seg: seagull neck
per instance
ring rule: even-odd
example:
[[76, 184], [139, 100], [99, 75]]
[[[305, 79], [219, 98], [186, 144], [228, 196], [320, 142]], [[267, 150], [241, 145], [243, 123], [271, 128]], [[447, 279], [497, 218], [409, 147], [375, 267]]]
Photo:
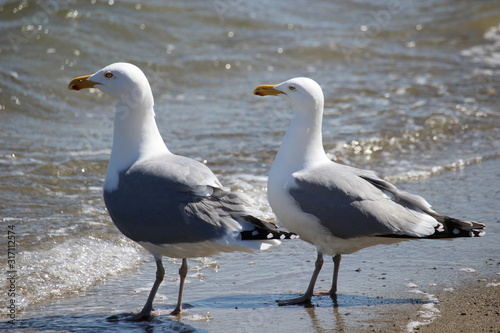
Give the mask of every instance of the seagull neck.
[[114, 124], [114, 132], [112, 149], [108, 171], [113, 168], [115, 172], [121, 171], [131, 166], [137, 160], [150, 155], [162, 152], [168, 151], [168, 149], [163, 141], [157, 126], [154, 116], [154, 110], [152, 105], [148, 107], [138, 106], [131, 109], [130, 104], [126, 105], [118, 103], [116, 109]]
[[290, 126], [286, 133], [279, 151], [277, 157], [290, 167], [299, 169], [308, 167], [312, 161], [316, 162], [323, 157], [327, 158], [323, 147], [322, 138], [322, 110], [316, 110], [316, 112], [299, 113], [293, 118]]

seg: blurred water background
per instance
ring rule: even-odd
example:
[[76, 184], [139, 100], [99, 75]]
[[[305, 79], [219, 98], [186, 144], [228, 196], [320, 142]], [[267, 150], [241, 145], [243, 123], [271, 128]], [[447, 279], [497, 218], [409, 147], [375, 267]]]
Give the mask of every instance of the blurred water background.
[[[137, 310], [143, 305], [154, 276], [154, 266], [148, 254], [119, 233], [110, 220], [102, 202], [102, 186], [112, 141], [113, 100], [96, 90], [77, 93], [66, 88], [70, 78], [91, 73], [118, 60], [134, 63], [145, 71], [153, 88], [158, 126], [171, 151], [206, 162], [226, 186], [251, 194], [266, 219], [274, 219], [266, 198], [266, 176], [291, 117], [285, 100], [251, 96], [254, 86], [276, 83], [298, 76], [313, 77], [323, 88], [326, 100], [323, 130], [325, 149], [337, 162], [374, 170], [403, 189], [424, 195], [440, 213], [488, 222], [487, 236], [482, 239], [412, 242], [390, 247], [375, 247], [344, 258], [339, 282], [341, 310], [331, 308], [331, 300], [319, 297], [315, 308], [277, 308], [274, 299], [304, 292], [315, 258], [313, 246], [297, 241], [259, 255], [231, 254], [193, 260], [184, 300], [194, 306], [183, 319], [149, 323], [155, 332], [167, 327], [181, 331], [230, 330], [236, 327], [242, 332], [277, 330], [275, 326], [308, 330], [364, 328], [405, 304], [420, 312], [419, 302], [433, 301], [425, 289], [452, 287], [464, 280], [498, 273], [500, 164], [500, 7], [499, 1], [405, 0], [308, 1], [302, 0], [249, 2], [238, 0], [191, 1], [48, 1], [0, 1], [0, 213], [3, 252], [2, 273], [7, 275], [7, 239], [9, 225], [15, 232], [16, 306], [19, 329], [86, 331], [144, 331], [150, 326], [112, 326], [102, 318], [109, 314]], [[160, 311], [175, 303], [179, 260], [171, 260], [157, 301]], [[326, 264], [317, 288], [328, 290], [332, 268]], [[8, 315], [8, 285], [1, 290], [1, 313]], [[410, 292], [418, 285], [423, 293]]]

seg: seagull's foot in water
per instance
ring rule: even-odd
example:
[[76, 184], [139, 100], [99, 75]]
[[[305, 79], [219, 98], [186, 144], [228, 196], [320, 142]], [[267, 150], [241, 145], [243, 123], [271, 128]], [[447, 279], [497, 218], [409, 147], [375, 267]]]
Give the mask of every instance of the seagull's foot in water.
[[[306, 294], [297, 298], [286, 300], [276, 300], [279, 306], [296, 305], [311, 305], [311, 303], [312, 295], [308, 295]], [[318, 292], [317, 295], [329, 295], [330, 297], [333, 301], [335, 307], [338, 306], [337, 299], [337, 295], [336, 291], [331, 290], [327, 292]]]
[[169, 314], [175, 316], [179, 315], [182, 311], [182, 308], [181, 307], [177, 307]]
[[[110, 321], [117, 321], [122, 320], [139, 322], [144, 321], [151, 321], [155, 316], [154, 312], [153, 310], [147, 311], [142, 311], [136, 314], [127, 314], [113, 315], [108, 317], [107, 320]], [[178, 315], [182, 312], [182, 308], [176, 307], [171, 313], [170, 311], [170, 315]]]
[[279, 300], [275, 301], [277, 302], [279, 306], [296, 305], [306, 305], [311, 303], [311, 296], [313, 295], [304, 295], [297, 298], [286, 300]]
[[148, 311], [142, 311], [127, 318], [128, 321], [133, 321], [137, 322], [144, 321], [149, 321], [153, 319], [154, 317], [152, 310]]
[[144, 321], [148, 321], [152, 320], [155, 316], [151, 312], [147, 313], [148, 312], [140, 311], [142, 312], [136, 314], [130, 313], [117, 314], [109, 316], [105, 319], [109, 322], [116, 322], [124, 320], [125, 321], [132, 321], [137, 322]]

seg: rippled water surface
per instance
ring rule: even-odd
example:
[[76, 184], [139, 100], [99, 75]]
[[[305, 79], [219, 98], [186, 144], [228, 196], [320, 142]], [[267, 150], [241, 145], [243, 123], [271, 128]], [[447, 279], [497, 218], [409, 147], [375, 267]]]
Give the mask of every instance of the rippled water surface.
[[[112, 136], [113, 100], [96, 90], [76, 92], [66, 89], [70, 78], [91, 73], [113, 62], [132, 62], [144, 70], [153, 88], [158, 126], [171, 151], [206, 162], [227, 186], [247, 192], [256, 200], [264, 218], [275, 218], [267, 204], [265, 183], [267, 174], [290, 118], [285, 101], [278, 98], [259, 98], [251, 94], [256, 85], [278, 83], [296, 76], [310, 76], [323, 86], [326, 103], [323, 130], [325, 149], [335, 161], [374, 170], [403, 188], [426, 196], [438, 211], [461, 218], [477, 219], [488, 223], [488, 234], [484, 239], [447, 242], [411, 242], [396, 246], [370, 248], [343, 259], [340, 282], [340, 311], [333, 310], [327, 298], [319, 298], [316, 309], [278, 308], [273, 299], [303, 292], [312, 270], [315, 249], [301, 241], [289, 243], [272, 252], [255, 255], [231, 254], [191, 261], [190, 282], [186, 288], [186, 302], [193, 306], [185, 318], [150, 323], [156, 332], [171, 327], [189, 330], [229, 331], [237, 325], [243, 333], [284, 324], [306, 330], [367, 328], [375, 319], [400, 305], [429, 301], [423, 295], [409, 292], [408, 280], [422, 286], [444, 287], [481, 274], [496, 274], [499, 248], [500, 128], [500, 4], [496, 1], [407, 0], [395, 1], [299, 1], [246, 2], [237, 0], [185, 1], [167, 5], [162, 1], [3, 1], [0, 5], [0, 206], [4, 249], [7, 245], [9, 225], [16, 231], [16, 306], [24, 328], [82, 331], [145, 331], [144, 326], [114, 326], [105, 320], [107, 314], [138, 310], [146, 298], [154, 276], [154, 265], [146, 252], [120, 235], [108, 217], [101, 196]], [[177, 260], [167, 264], [168, 276], [158, 298], [160, 312], [175, 303]], [[328, 289], [331, 268], [326, 265], [317, 290]], [[380, 297], [383, 307], [368, 314], [364, 307], [376, 308]], [[0, 295], [8, 303], [8, 288], [3, 288]]]

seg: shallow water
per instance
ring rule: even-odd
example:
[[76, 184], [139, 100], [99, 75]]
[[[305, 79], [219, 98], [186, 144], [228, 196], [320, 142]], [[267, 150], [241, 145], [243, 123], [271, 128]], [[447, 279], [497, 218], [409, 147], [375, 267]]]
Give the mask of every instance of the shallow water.
[[[179, 322], [203, 330], [230, 329], [236, 315], [244, 332], [255, 311], [263, 324], [281, 318], [308, 318], [305, 330], [319, 323], [332, 327], [369, 323], [386, 310], [370, 314], [350, 308], [360, 302], [365, 306], [376, 303], [379, 295], [396, 309], [403, 299], [426, 299], [420, 294], [408, 293], [407, 278], [420, 287], [439, 282], [443, 266], [448, 286], [474, 274], [495, 274], [494, 253], [498, 253], [498, 199], [500, 156], [499, 70], [500, 62], [500, 6], [497, 1], [364, 1], [312, 3], [298, 0], [263, 4], [238, 1], [183, 2], [169, 6], [158, 0], [142, 4], [131, 1], [49, 1], [4, 1], [0, 7], [0, 74], [0, 210], [5, 244], [9, 225], [16, 231], [16, 301], [18, 319], [31, 318], [27, 323], [43, 331], [52, 320], [43, 316], [59, 316], [62, 328], [85, 331], [85, 325], [112, 328], [103, 319], [107, 314], [138, 310], [144, 301], [154, 275], [154, 264], [143, 250], [122, 237], [110, 221], [101, 199], [101, 189], [111, 145], [113, 102], [98, 91], [71, 92], [65, 88], [72, 77], [92, 73], [111, 62], [132, 62], [144, 69], [154, 90], [158, 125], [171, 151], [206, 162], [227, 186], [249, 193], [257, 202], [264, 218], [274, 218], [265, 198], [265, 178], [290, 118], [285, 101], [275, 98], [258, 98], [250, 94], [256, 85], [280, 82], [295, 76], [309, 76], [321, 84], [325, 92], [324, 145], [333, 160], [375, 170], [399, 186], [425, 196], [439, 212], [489, 223], [485, 239], [405, 243], [391, 247], [375, 247], [347, 257], [342, 264], [341, 294], [352, 315], [339, 317], [327, 297], [319, 298], [320, 306], [313, 310], [276, 308], [274, 298], [304, 292], [315, 256], [313, 247], [302, 242], [287, 243], [272, 252], [255, 255], [230, 254], [191, 264], [197, 266], [185, 295], [195, 319], [183, 317]], [[169, 268], [170, 280], [163, 288], [169, 299], [158, 298], [160, 311], [175, 302], [176, 269]], [[317, 288], [328, 290], [331, 269], [325, 264], [324, 280]], [[88, 298], [107, 299], [112, 305], [93, 306]], [[7, 287], [0, 294], [9, 302]], [[460, 268], [475, 268], [476, 273], [468, 273]], [[390, 250], [391, 262], [382, 260]], [[466, 255], [456, 256], [465, 247]]]

